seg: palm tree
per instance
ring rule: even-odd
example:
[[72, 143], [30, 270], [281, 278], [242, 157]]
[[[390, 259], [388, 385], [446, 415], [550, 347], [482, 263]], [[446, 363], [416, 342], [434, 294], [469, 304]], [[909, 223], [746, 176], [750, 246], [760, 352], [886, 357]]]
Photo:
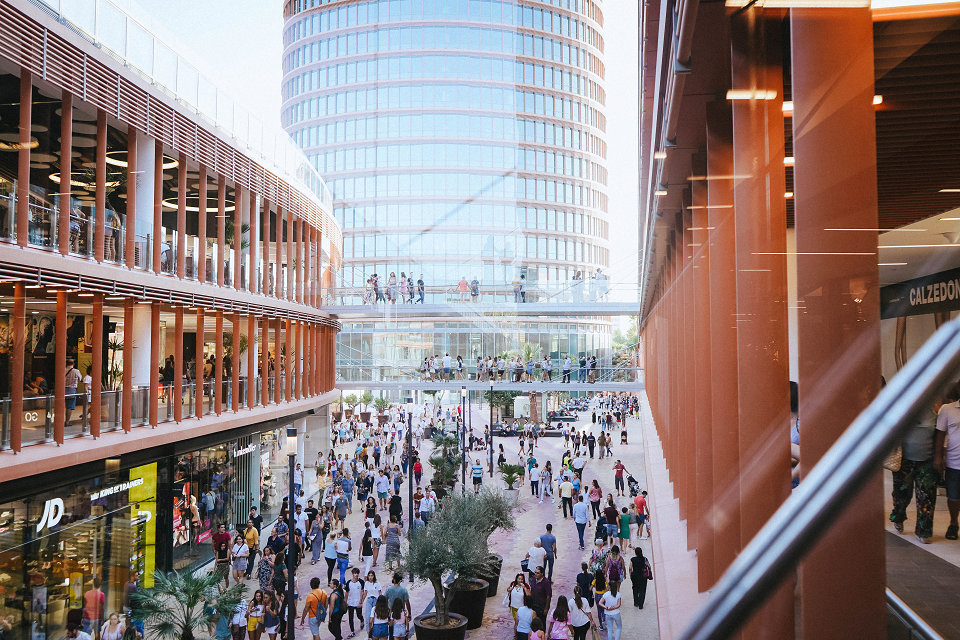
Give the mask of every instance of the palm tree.
[[223, 581], [223, 570], [201, 575], [188, 570], [184, 572], [172, 572], [166, 575], [159, 571], [154, 574], [155, 586], [149, 589], [140, 589], [131, 596], [132, 618], [145, 624], [151, 635], [168, 640], [194, 640], [196, 631], [208, 629], [215, 621], [215, 614], [232, 617], [247, 588], [244, 584], [237, 584], [225, 589], [218, 588]]

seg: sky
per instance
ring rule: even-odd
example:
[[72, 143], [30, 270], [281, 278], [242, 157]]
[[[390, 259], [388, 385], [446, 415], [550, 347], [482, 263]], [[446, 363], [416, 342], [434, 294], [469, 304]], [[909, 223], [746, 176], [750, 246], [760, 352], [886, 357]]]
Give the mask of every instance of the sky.
[[[282, 0], [215, 0], [204, 2], [193, 0], [129, 0], [147, 13], [191, 50], [213, 71], [210, 79], [265, 124], [280, 127], [282, 66]], [[638, 223], [638, 3], [625, 0], [608, 0], [603, 3], [606, 77], [607, 155], [611, 264], [606, 273], [611, 283], [637, 284]], [[618, 299], [635, 299], [617, 295]], [[194, 58], [183, 52], [185, 58]]]

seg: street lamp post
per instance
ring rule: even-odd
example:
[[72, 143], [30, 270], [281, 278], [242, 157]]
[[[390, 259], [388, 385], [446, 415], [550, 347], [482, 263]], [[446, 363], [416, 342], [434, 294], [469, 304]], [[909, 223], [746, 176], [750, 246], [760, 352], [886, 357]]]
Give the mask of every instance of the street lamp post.
[[286, 428], [286, 439], [289, 468], [288, 530], [289, 538], [286, 557], [287, 571], [287, 635], [289, 639], [295, 637], [295, 621], [294, 582], [296, 566], [294, 554], [291, 553], [295, 539], [295, 498], [294, 479], [297, 450], [297, 428], [292, 425]]
[[491, 379], [489, 384], [490, 388], [490, 395], [488, 399], [488, 402], [490, 410], [489, 431], [490, 437], [490, 445], [489, 443], [490, 451], [489, 455], [490, 465], [490, 476], [492, 479], [494, 446], [493, 433], [493, 393], [494, 383]]
[[462, 472], [462, 495], [465, 495], [465, 490], [466, 460], [467, 459], [465, 441], [466, 443], [466, 432], [465, 409], [466, 389], [465, 385], [461, 387], [461, 417], [460, 422], [461, 444]]
[[[413, 397], [406, 397], [406, 405], [407, 431], [406, 435], [408, 464], [407, 465], [408, 473], [407, 477], [408, 491], [408, 537], [412, 537], [415, 516], [413, 509], [414, 504], [413, 495], [413, 471], [414, 459], [412, 447], [412, 421], [413, 401]], [[409, 581], [413, 584], [413, 575], [411, 571], [409, 575]]]

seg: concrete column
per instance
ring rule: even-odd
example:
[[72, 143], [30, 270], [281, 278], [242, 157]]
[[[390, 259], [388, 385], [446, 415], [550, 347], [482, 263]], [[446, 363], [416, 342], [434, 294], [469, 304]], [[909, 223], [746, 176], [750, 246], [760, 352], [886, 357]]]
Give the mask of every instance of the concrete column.
[[179, 157], [178, 174], [178, 206], [177, 229], [176, 266], [176, 276], [182, 280], [185, 276], [186, 238], [186, 204], [187, 182], [186, 176], [187, 162], [186, 155], [181, 153]]
[[242, 276], [242, 265], [245, 252], [242, 248], [242, 226], [246, 216], [247, 208], [245, 205], [250, 192], [246, 189], [235, 183], [234, 190], [234, 210], [232, 215], [234, 222], [234, 235], [233, 239], [234, 267], [232, 277], [234, 289], [239, 290], [242, 288], [241, 282]]
[[[153, 201], [152, 216], [152, 272], [161, 273], [162, 253], [162, 246], [164, 239], [162, 229], [163, 158], [163, 145], [155, 141], [153, 147], [154, 159], [152, 172], [153, 180], [153, 186], [152, 197]], [[147, 176], [151, 174], [141, 174]], [[145, 148], [142, 146], [137, 149]]]
[[[711, 401], [710, 285], [708, 199], [706, 180], [691, 181], [691, 220], [693, 248], [692, 283], [694, 349], [697, 354], [693, 385], [693, 422], [695, 433], [697, 555], [698, 569], [698, 591], [706, 591], [715, 584], [714, 561], [714, 530], [709, 514], [714, 505], [713, 482], [712, 406]], [[706, 154], [698, 153], [692, 157], [692, 175], [706, 175], [707, 163]], [[652, 344], [647, 341], [647, 351], [651, 350]]]
[[133, 332], [129, 341], [125, 339], [125, 345], [131, 345], [132, 362], [130, 370], [125, 368], [125, 372], [129, 371], [133, 386], [145, 386], [150, 384], [152, 372], [159, 367], [159, 354], [155, 359], [152, 355], [153, 348], [152, 341], [152, 311], [151, 306], [140, 304], [133, 304], [132, 321]]
[[[146, 250], [151, 252], [153, 245], [159, 244], [159, 240], [154, 231], [155, 203], [155, 170], [157, 166], [157, 150], [159, 146], [154, 138], [132, 128], [131, 135], [136, 137], [136, 174], [128, 182], [134, 182], [136, 191], [134, 221], [131, 226], [128, 210], [128, 234], [133, 233], [137, 236], [149, 239]], [[145, 255], [141, 258], [145, 263], [149, 256]], [[159, 162], [162, 164], [162, 154]], [[130, 199], [128, 192], [128, 204]]]
[[278, 204], [276, 208], [275, 229], [275, 271], [273, 279], [275, 297], [281, 298], [284, 287], [284, 281], [282, 268], [284, 264], [284, 251], [285, 213], [283, 208]]
[[258, 195], [252, 190], [248, 192], [247, 221], [249, 225], [249, 240], [246, 252], [248, 257], [247, 264], [247, 290], [253, 292], [258, 290], [261, 282], [258, 270], [261, 241], [260, 236], [261, 227], [260, 220]]
[[[19, 137], [16, 214], [16, 232], [17, 244], [24, 247], [28, 245], [29, 231], [29, 202], [31, 137], [32, 117], [32, 72], [21, 66], [19, 105]], [[19, 382], [11, 387], [22, 386], [22, 374]], [[69, 182], [65, 188], [69, 191]]]
[[103, 262], [104, 258], [106, 211], [106, 163], [107, 131], [106, 112], [98, 107], [97, 114], [96, 178], [94, 232], [94, 256], [96, 261]]
[[195, 259], [195, 267], [197, 271], [197, 280], [202, 283], [206, 282], [207, 233], [207, 194], [208, 190], [207, 167], [201, 163], [199, 169], [199, 185], [198, 189], [199, 193], [198, 204], [198, 244], [199, 252]]
[[70, 199], [72, 172], [72, 126], [73, 94], [65, 90], [62, 92], [61, 119], [60, 174], [59, 217], [59, 226], [58, 249], [61, 254], [68, 255], [70, 244]]
[[[871, 231], [840, 233], [825, 230], [832, 228], [878, 228], [876, 136], [874, 109], [874, 37], [870, 9], [791, 10], [794, 156], [798, 295], [804, 312], [799, 315], [799, 401], [802, 430], [800, 449], [802, 470], [810, 470], [879, 390], [881, 374], [877, 234]], [[879, 471], [805, 559], [800, 568], [802, 626], [806, 637], [822, 639], [877, 638], [886, 636], [885, 586], [886, 582], [883, 518], [882, 475]]]
[[707, 103], [707, 132], [708, 194], [709, 250], [710, 306], [711, 386], [714, 501], [711, 516], [716, 528], [714, 543], [715, 576], [721, 576], [740, 551], [739, 424], [736, 301], [736, 245], [733, 182], [732, 121], [730, 106], [725, 100]]
[[[222, 287], [224, 283], [225, 260], [227, 255], [226, 248], [225, 223], [226, 215], [226, 206], [225, 202], [226, 190], [225, 178], [222, 174], [218, 174], [218, 205], [217, 228], [217, 252], [215, 257], [216, 263], [216, 275], [217, 285]], [[238, 234], [239, 225], [235, 225], [235, 232]], [[235, 201], [237, 197], [237, 193], [235, 192]]]
[[270, 245], [271, 219], [270, 201], [263, 197], [262, 223], [262, 295], [269, 295], [271, 278], [270, 277]]
[[[742, 89], [776, 91], [777, 100], [741, 100], [732, 102], [734, 143], [733, 152], [736, 247], [736, 278], [739, 432], [740, 490], [740, 537], [743, 544], [751, 540], [791, 492], [789, 433], [790, 402], [788, 369], [786, 263], [786, 224], [783, 117], [782, 106], [782, 50], [780, 44], [781, 16], [766, 17], [763, 9], [755, 6], [731, 20], [732, 87]], [[744, 627], [743, 638], [776, 637], [788, 640], [794, 634], [794, 602], [792, 581], [787, 581]]]

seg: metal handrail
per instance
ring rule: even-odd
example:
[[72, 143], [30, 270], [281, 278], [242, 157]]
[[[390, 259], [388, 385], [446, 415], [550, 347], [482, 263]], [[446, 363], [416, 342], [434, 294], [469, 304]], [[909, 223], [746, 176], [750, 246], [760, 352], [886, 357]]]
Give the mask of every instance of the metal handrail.
[[839, 438], [764, 526], [747, 545], [717, 583], [705, 605], [699, 609], [681, 637], [685, 640], [713, 640], [730, 637], [776, 590], [806, 554], [836, 521], [865, 485], [879, 470], [886, 455], [906, 434], [916, 413], [931, 406], [940, 393], [953, 381], [960, 364], [960, 319], [946, 324], [930, 338]]
[[910, 639], [916, 638], [919, 640], [944, 640], [942, 636], [938, 633], [910, 607], [905, 603], [888, 587], [886, 591], [887, 606], [908, 630]]

